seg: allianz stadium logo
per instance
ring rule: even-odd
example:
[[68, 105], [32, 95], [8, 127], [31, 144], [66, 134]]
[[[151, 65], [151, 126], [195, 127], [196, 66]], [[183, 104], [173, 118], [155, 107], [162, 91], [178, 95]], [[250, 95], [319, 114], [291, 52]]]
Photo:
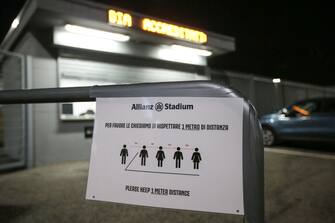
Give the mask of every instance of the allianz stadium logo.
[[194, 105], [193, 104], [189, 104], [177, 103], [176, 104], [172, 103], [166, 103], [158, 102], [154, 104], [142, 104], [140, 103], [131, 105], [131, 110], [154, 110], [158, 112], [165, 110], [192, 110], [194, 109]]

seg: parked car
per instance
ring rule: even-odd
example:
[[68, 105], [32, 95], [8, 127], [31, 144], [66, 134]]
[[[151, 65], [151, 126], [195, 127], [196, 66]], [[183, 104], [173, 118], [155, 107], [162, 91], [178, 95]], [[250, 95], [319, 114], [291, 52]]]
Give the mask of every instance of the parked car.
[[274, 113], [262, 116], [260, 120], [263, 130], [263, 140], [265, 146], [271, 146], [280, 142], [290, 140], [295, 140], [335, 142], [335, 98], [316, 98], [296, 102], [289, 106]]

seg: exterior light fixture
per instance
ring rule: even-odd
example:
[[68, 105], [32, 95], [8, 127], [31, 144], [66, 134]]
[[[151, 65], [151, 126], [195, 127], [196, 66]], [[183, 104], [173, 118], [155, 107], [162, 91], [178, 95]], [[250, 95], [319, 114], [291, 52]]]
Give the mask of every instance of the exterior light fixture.
[[11, 26], [12, 29], [16, 29], [18, 26], [20, 22], [18, 18], [15, 18], [12, 23]]
[[183, 46], [179, 45], [172, 45], [171, 47], [172, 49], [181, 53], [188, 54], [195, 54], [201, 56], [211, 56], [212, 54], [212, 52], [211, 51], [199, 49], [188, 47]]
[[281, 81], [281, 79], [279, 78], [276, 78], [272, 79], [272, 82], [275, 83], [280, 83]]
[[65, 26], [65, 30], [71, 33], [87, 36], [93, 37], [96, 38], [112, 40], [121, 42], [125, 42], [129, 41], [130, 37], [127, 35], [116, 33], [99, 30], [76, 25], [66, 24]]

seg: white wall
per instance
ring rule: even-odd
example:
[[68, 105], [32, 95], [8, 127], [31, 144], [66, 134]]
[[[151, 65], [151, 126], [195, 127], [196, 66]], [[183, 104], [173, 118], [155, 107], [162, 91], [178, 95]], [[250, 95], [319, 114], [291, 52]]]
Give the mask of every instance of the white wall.
[[[59, 115], [58, 104], [51, 103], [49, 104], [40, 104], [34, 105], [34, 132], [36, 165], [39, 165], [71, 160], [84, 160], [89, 159], [91, 140], [84, 138], [84, 127], [85, 123], [74, 123], [69, 122], [65, 123], [59, 120]], [[57, 64], [55, 59], [49, 58], [35, 58], [33, 60], [33, 88], [40, 88], [57, 87]]]
[[[50, 103], [46, 104], [33, 104], [33, 134], [34, 164], [37, 166], [46, 164], [55, 163], [72, 160], [89, 160], [91, 140], [84, 138], [84, 126], [92, 123], [65, 123], [59, 120], [58, 104], [54, 103]], [[22, 53], [32, 55], [32, 67], [31, 71], [32, 75], [32, 88], [42, 88], [57, 87], [57, 62], [43, 47], [33, 35], [29, 34], [24, 37], [24, 38], [20, 45], [17, 47], [16, 51]]]
[[[14, 161], [24, 160], [24, 146], [25, 142], [24, 133], [24, 116], [23, 105], [2, 105], [0, 109], [2, 113], [1, 122], [1, 126], [3, 133], [1, 141], [3, 143], [0, 149], [0, 152], [6, 155], [9, 160]], [[3, 84], [3, 89], [8, 90], [21, 89], [22, 85], [22, 58], [18, 56], [14, 55], [9, 55], [1, 53], [1, 59], [0, 70], [2, 78]]]

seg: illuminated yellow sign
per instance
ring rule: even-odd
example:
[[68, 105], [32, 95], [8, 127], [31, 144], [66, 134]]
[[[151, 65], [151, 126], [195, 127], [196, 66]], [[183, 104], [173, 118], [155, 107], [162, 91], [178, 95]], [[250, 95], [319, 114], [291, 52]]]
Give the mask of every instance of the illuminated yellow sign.
[[131, 27], [132, 25], [132, 16], [130, 14], [117, 11], [110, 9], [108, 12], [108, 22], [111, 24], [113, 24], [126, 27]]
[[143, 30], [168, 36], [177, 38], [196, 43], [206, 43], [207, 41], [207, 35], [203, 32], [175, 25], [146, 18], [145, 17], [142, 21], [142, 28]]

